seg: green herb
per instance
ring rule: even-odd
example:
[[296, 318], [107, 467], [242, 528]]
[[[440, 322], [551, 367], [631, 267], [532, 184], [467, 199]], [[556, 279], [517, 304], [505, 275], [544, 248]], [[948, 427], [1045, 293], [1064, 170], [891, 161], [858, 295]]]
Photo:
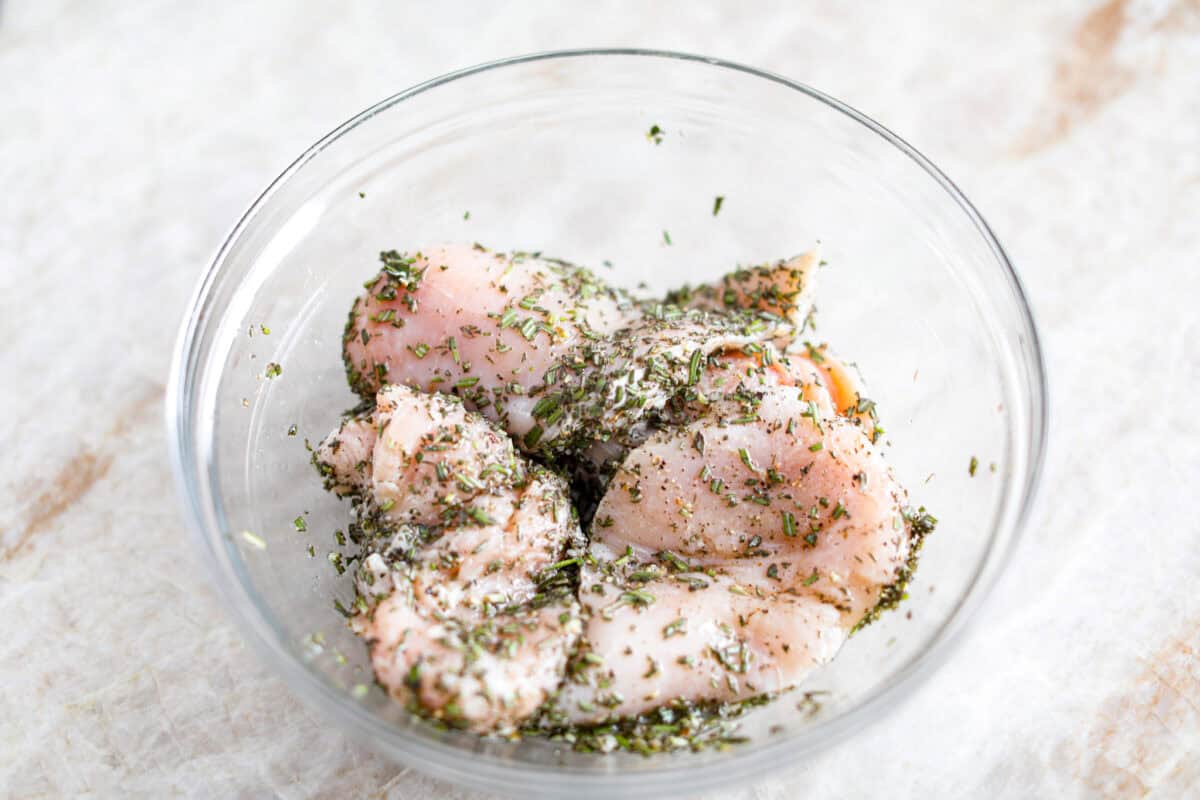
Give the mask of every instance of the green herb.
[[427, 355], [431, 348], [428, 344], [422, 342], [415, 345], [409, 345], [408, 348], [418, 359], [422, 359]]
[[655, 598], [653, 594], [641, 589], [633, 589], [622, 592], [620, 599], [635, 606], [647, 606], [655, 602]]
[[293, 424], [287, 429], [287, 436], [293, 437], [297, 435], [298, 429], [297, 425]]
[[539, 425], [534, 425], [525, 435], [523, 439], [524, 444], [527, 449], [530, 449], [536, 446], [541, 439], [544, 433], [544, 429]]
[[839, 501], [834, 509], [831, 516], [835, 519], [849, 515], [845, 507], [841, 501]]
[[789, 511], [783, 511], [781, 514], [782, 518], [783, 530], [786, 536], [790, 537], [794, 537], [797, 535], [795, 522], [795, 517], [793, 513]]
[[476, 385], [479, 381], [479, 377], [465, 377], [460, 379], [454, 384], [455, 388], [469, 388]]
[[499, 321], [499, 327], [502, 329], [514, 326], [518, 319], [518, 312], [512, 308], [508, 308], [502, 314]]
[[664, 229], [662, 233], [665, 244], [669, 246], [672, 245], [672, 241], [670, 235], [668, 231]]
[[550, 416], [554, 411], [558, 409], [561, 403], [561, 398], [553, 395], [547, 395], [538, 400], [531, 412], [531, 416], [536, 419], [544, 419]]
[[682, 617], [664, 626], [663, 631], [663, 638], [668, 639], [675, 635], [684, 635], [687, 631], [687, 617]]
[[272, 379], [277, 377], [282, 374], [282, 369], [281, 365], [275, 362], [271, 362], [266, 365], [265, 372], [266, 377]]
[[744, 465], [753, 472], [757, 473], [761, 472], [760, 468], [754, 463], [747, 449], [743, 447], [738, 449], [738, 455]]
[[302, 516], [299, 516], [294, 519], [293, 524], [297, 532], [303, 532], [307, 531], [307, 526], [306, 522]]
[[678, 572], [687, 572], [692, 571], [692, 566], [685, 560], [668, 549], [657, 553], [657, 557], [668, 564], [670, 568]]
[[970, 476], [974, 477], [978, 468], [979, 464], [977, 457], [972, 456], [969, 463], [968, 471]]
[[818, 570], [814, 569], [812, 573], [803, 581], [803, 586], [810, 586], [818, 580], [819, 576]]
[[263, 335], [270, 335], [272, 330], [268, 327], [260, 324], [260, 330]]
[[464, 212], [463, 216], [463, 220], [469, 220], [471, 212], [468, 210]]
[[823, 450], [823, 443], [819, 441], [809, 446], [809, 451], [813, 452], [817, 452]]
[[693, 353], [690, 359], [688, 377], [688, 386], [696, 385], [700, 380], [703, 362], [703, 354], [701, 349], [697, 348]]
[[714, 217], [718, 215], [721, 209], [725, 199], [724, 196], [716, 196], [714, 199], [712, 214]]
[[482, 526], [495, 524], [495, 520], [482, 509], [477, 507], [473, 507], [465, 511], [467, 515], [478, 524]]
[[661, 144], [664, 136], [664, 132], [658, 124], [653, 124], [646, 135], [648, 140], [652, 141], [656, 145]]

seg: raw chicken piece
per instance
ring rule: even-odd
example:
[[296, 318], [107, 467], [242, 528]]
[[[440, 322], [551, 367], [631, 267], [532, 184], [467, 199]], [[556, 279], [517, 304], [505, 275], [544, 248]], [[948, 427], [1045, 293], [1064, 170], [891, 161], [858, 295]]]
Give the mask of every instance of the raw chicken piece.
[[[388, 523], [438, 524], [459, 513], [474, 499], [522, 481], [526, 469], [507, 436], [464, 407], [460, 399], [443, 395], [422, 395], [405, 386], [389, 386], [378, 392], [375, 409], [371, 413], [347, 420], [319, 446], [313, 459], [327, 479], [328, 487], [341, 494], [360, 494]], [[492, 497], [489, 502], [504, 502]]]
[[511, 609], [501, 608], [492, 615], [462, 612], [441, 614], [420, 601], [420, 584], [404, 585], [407, 578], [400, 577], [403, 586], [373, 609], [370, 616], [355, 619], [356, 630], [370, 642], [370, 653], [377, 680], [412, 710], [475, 732], [511, 732], [548, 699], [562, 681], [568, 654], [578, 637], [580, 626], [577, 607], [568, 599], [558, 599], [545, 605], [525, 604]]
[[343, 340], [345, 364], [352, 388], [364, 398], [371, 398], [384, 383], [406, 384], [428, 392], [454, 393], [510, 433], [523, 438], [533, 426], [531, 389], [542, 384], [545, 373], [585, 342], [620, 328], [639, 315], [633, 303], [620, 293], [606, 287], [590, 271], [561, 262], [519, 253], [506, 255], [475, 246], [450, 245], [406, 255], [391, 251], [381, 254], [384, 269], [352, 307]]
[[555, 374], [555, 380], [536, 390], [537, 402], [530, 412], [537, 422], [524, 438], [526, 448], [541, 444], [543, 451], [555, 454], [581, 452], [596, 443], [616, 443], [626, 448], [644, 440], [648, 427], [678, 394], [701, 381], [706, 361], [712, 353], [761, 343], [775, 335], [783, 326], [746, 312], [727, 314], [693, 311], [679, 312], [666, 318], [646, 316], [603, 338], [588, 343]]
[[679, 429], [657, 433], [625, 459], [597, 510], [591, 540], [619, 552], [628, 544], [639, 561], [669, 549], [695, 564], [742, 571], [750, 581], [776, 590], [781, 583], [765, 573], [769, 564], [805, 579], [816, 569], [819, 578], [802, 591], [825, 599], [836, 594], [851, 626], [876, 604], [883, 587], [893, 582], [907, 560], [911, 539], [904, 515], [907, 497], [878, 451], [856, 425], [842, 418], [824, 418], [789, 392], [765, 392], [754, 412], [739, 422], [703, 419]]
[[[893, 600], [920, 535], [906, 506], [906, 495], [859, 426], [846, 418], [823, 416], [816, 404], [801, 399], [790, 386], [766, 386], [739, 420], [715, 413], [678, 428], [657, 432], [625, 458], [595, 512], [589, 558], [582, 570], [581, 599], [591, 610], [583, 636], [597, 668], [573, 671], [573, 685], [558, 706], [574, 722], [641, 712], [674, 698], [732, 700], [798, 684], [813, 667], [829, 659], [850, 630], [874, 613], [882, 601]], [[713, 627], [694, 640], [693, 660], [704, 669], [675, 662], [679, 646], [658, 623], [673, 615], [695, 616], [694, 608], [727, 625], [748, 659], [737, 683], [711, 679], [726, 663]], [[658, 672], [633, 674], [627, 664], [659, 662]], [[628, 602], [604, 614], [614, 596]], [[615, 690], [623, 699], [614, 706], [608, 696]]]
[[735, 270], [714, 283], [691, 287], [686, 286], [667, 294], [666, 302], [686, 308], [697, 308], [718, 311], [741, 309], [751, 309], [770, 314], [790, 322], [799, 330], [811, 308], [812, 289], [819, 260], [818, 251], [814, 250], [773, 263]]
[[740, 416], [735, 409], [753, 401], [753, 396], [776, 386], [797, 387], [799, 399], [814, 402], [822, 417], [842, 416], [864, 427], [868, 434], [874, 434], [877, 420], [874, 403], [862, 395], [860, 384], [847, 366], [830, 353], [826, 345], [810, 346], [779, 355], [769, 343], [762, 345], [751, 345], [745, 350], [726, 350], [709, 358], [704, 374], [692, 393], [685, 396], [687, 403], [684, 421], [695, 418], [723, 400], [728, 401], [723, 410], [730, 416]]
[[837, 412], [836, 402], [832, 396], [824, 373], [803, 354], [795, 353], [781, 355], [769, 345], [753, 345], [753, 351], [725, 350], [710, 357], [703, 374], [694, 391], [682, 396], [687, 402], [682, 414], [674, 419], [683, 424], [715, 410], [732, 419], [752, 412], [762, 393], [782, 387], [793, 387], [798, 390], [794, 395], [802, 400], [814, 402], [822, 416], [834, 416]]
[[550, 567], [584, 544], [564, 480], [541, 468], [529, 466], [516, 455], [508, 438], [454, 397], [422, 394], [408, 387], [390, 386], [379, 393], [374, 411], [360, 419], [347, 421], [319, 447], [313, 458], [332, 486], [357, 500], [367, 556], [357, 576], [361, 603], [351, 625], [368, 641], [376, 676], [394, 697], [433, 717], [480, 732], [512, 730], [557, 689], [581, 628], [578, 604]]
[[585, 569], [581, 597], [587, 617], [583, 650], [573, 659], [570, 678], [554, 703], [566, 721], [587, 722], [631, 716], [672, 701], [740, 700], [789, 688], [809, 671], [834, 657], [847, 635], [834, 608], [810, 597], [782, 592], [757, 592], [722, 574], [678, 573], [623, 587], [597, 580], [601, 573]]

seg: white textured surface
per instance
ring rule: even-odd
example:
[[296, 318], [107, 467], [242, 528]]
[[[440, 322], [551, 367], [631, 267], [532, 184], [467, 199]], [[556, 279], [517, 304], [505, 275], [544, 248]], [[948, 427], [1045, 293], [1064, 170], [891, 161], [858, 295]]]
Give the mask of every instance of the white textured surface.
[[6, 461], [0, 495], [0, 796], [461, 796], [453, 789], [388, 764], [317, 721], [248, 653], [218, 606], [184, 537], [168, 472], [160, 404], [171, 342], [192, 286], [236, 215], [294, 156], [333, 125], [389, 93], [452, 68], [519, 52], [600, 44], [658, 46], [720, 55], [799, 78], [851, 103], [908, 138], [955, 178], [988, 218], [1023, 274], [1044, 334], [1052, 389], [1052, 441], [1039, 516], [970, 636], [936, 677], [881, 723], [813, 761], [722, 796], [752, 798], [917, 796], [1200, 795], [1200, 524], [1194, 500], [1200, 469], [1200, 2], [1035, 3], [799, 4], [601, 4], [574, 18], [559, 3], [487, 4], [311, 3], [66, 3], [13, 0], [0, 9], [0, 434]]

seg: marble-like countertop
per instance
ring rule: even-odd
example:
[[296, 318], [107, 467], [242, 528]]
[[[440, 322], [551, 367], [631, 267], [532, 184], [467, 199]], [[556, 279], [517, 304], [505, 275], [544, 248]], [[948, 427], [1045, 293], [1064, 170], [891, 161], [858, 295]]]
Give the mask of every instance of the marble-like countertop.
[[0, 6], [0, 436], [6, 461], [0, 491], [0, 796], [362, 796], [402, 798], [467, 796], [353, 745], [313, 716], [247, 651], [210, 589], [183, 533], [167, 463], [161, 405], [171, 343], [191, 290], [229, 226], [261, 187], [333, 124], [400, 88], [453, 68], [519, 52], [602, 44], [668, 47], [723, 56], [799, 78], [851, 103], [906, 136], [956, 179], [990, 221], [1022, 272], [1044, 335], [1052, 387], [1052, 440], [1039, 512], [1012, 565], [950, 663], [885, 720], [817, 758], [722, 797], [993, 796], [1200, 796], [1200, 522], [1193, 504], [1200, 474], [1200, 4], [1193, 0], [866, 3], [602, 3], [567, 14], [566, 4], [354, 3], [14, 2]]

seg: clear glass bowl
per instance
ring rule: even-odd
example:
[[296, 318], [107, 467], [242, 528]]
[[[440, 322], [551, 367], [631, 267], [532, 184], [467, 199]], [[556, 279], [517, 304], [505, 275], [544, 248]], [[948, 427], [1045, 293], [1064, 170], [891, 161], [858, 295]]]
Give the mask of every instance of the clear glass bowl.
[[[664, 796], [749, 779], [813, 753], [876, 719], [938, 665], [1007, 560], [1030, 507], [1045, 444], [1045, 382], [1037, 335], [1016, 274], [985, 222], [950, 181], [914, 149], [865, 116], [806, 86], [735, 64], [671, 52], [557, 52], [496, 62], [439, 78], [380, 102], [313, 145], [268, 188], [236, 225], [201, 283], [179, 338], [167, 402], [170, 443], [185, 513], [214, 580], [247, 637], [299, 695], [337, 725], [398, 761], [460, 784], [525, 796]], [[321, 438], [354, 401], [343, 375], [339, 343], [348, 308], [384, 248], [413, 249], [440, 241], [478, 241], [495, 248], [536, 250], [595, 267], [615, 283], [658, 290], [804, 250], [820, 239], [828, 264], [819, 274], [817, 336], [857, 363], [883, 415], [890, 461], [913, 497], [939, 518], [905, 607], [854, 636], [838, 658], [802, 688], [825, 692], [816, 713], [800, 711], [796, 692], [746, 717], [747, 743], [721, 751], [654, 756], [580, 754], [543, 740], [503, 741], [436, 729], [410, 716], [372, 685], [364, 650], [333, 605], [353, 598], [349, 574], [339, 576], [327, 559], [348, 507], [322, 490], [303, 443]], [[279, 377], [264, 377], [269, 361], [282, 365]], [[655, 124], [664, 132], [658, 145], [646, 135]], [[981, 464], [974, 478], [967, 474], [972, 456]]]

